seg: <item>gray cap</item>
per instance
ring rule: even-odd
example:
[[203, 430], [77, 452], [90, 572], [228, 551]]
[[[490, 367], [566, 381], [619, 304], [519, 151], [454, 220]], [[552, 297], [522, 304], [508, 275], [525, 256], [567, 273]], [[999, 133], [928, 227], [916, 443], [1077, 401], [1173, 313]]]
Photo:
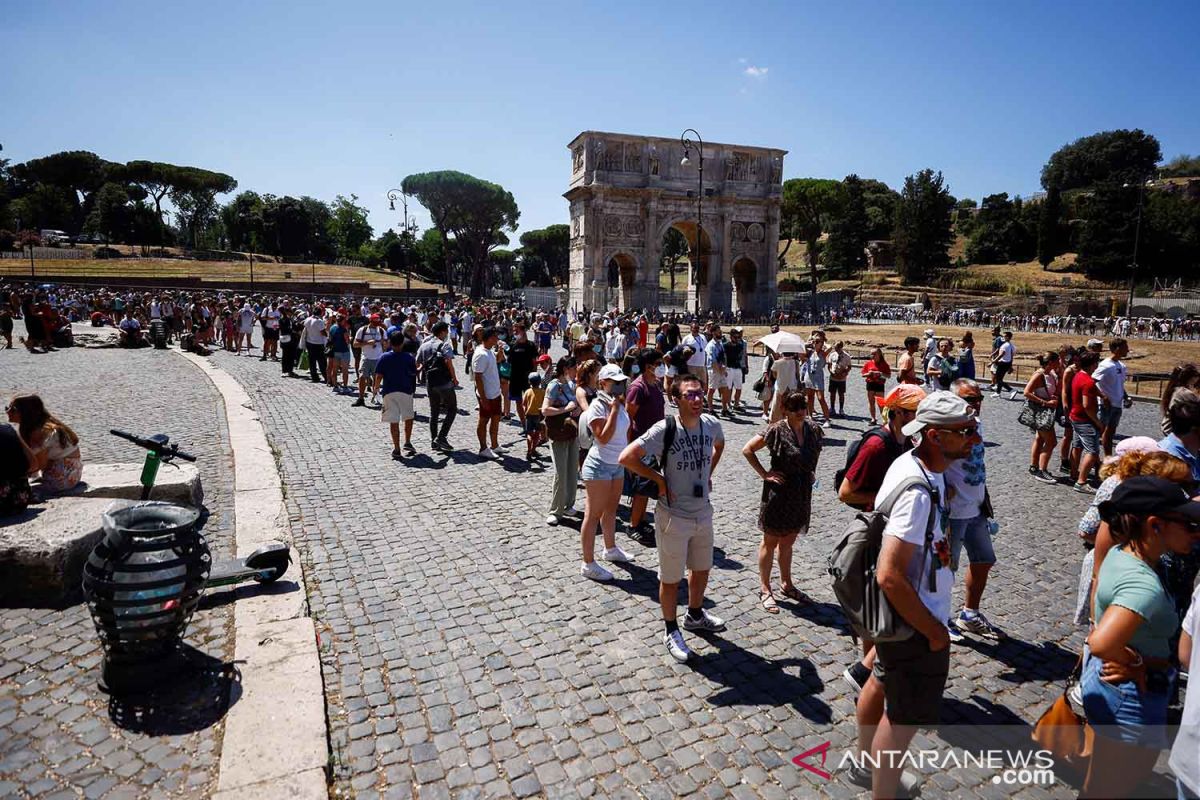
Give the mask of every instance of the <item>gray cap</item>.
[[974, 420], [975, 416], [967, 403], [957, 395], [943, 390], [930, 395], [921, 401], [917, 408], [916, 417], [902, 428], [902, 433], [906, 436], [913, 436], [927, 427], [938, 427], [960, 425]]

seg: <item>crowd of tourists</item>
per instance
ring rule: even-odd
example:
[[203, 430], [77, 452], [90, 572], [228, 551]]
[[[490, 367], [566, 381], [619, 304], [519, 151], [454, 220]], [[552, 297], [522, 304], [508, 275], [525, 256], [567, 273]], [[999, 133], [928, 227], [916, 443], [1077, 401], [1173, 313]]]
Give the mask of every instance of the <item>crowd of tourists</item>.
[[[1175, 369], [1161, 399], [1161, 430], [1153, 437], [1119, 437], [1126, 395], [1128, 339], [1119, 335], [1043, 352], [1023, 387], [1008, 384], [1017, 350], [1014, 331], [997, 324], [981, 351], [972, 332], [907, 337], [894, 368], [878, 347], [856, 368], [844, 345], [819, 328], [804, 336], [777, 330], [751, 343], [740, 326], [635, 313], [532, 310], [485, 304], [212, 296], [111, 296], [68, 291], [44, 303], [62, 312], [171, 319], [169, 334], [278, 362], [281, 377], [306, 378], [379, 413], [398, 461], [416, 457], [414, 400], [422, 387], [429, 400], [428, 449], [451, 452], [448, 434], [458, 416], [473, 416], [480, 463], [501, 458], [500, 424], [518, 425], [530, 468], [542, 468], [546, 448], [553, 476], [545, 524], [579, 523], [580, 576], [603, 583], [614, 577], [609, 565], [634, 560], [617, 536], [621, 498], [629, 499], [628, 542], [656, 550], [663, 650], [680, 663], [692, 657], [684, 632], [720, 632], [726, 623], [703, 606], [715, 550], [712, 495], [717, 467], [729, 471], [722, 418], [766, 423], [740, 450], [746, 466], [760, 478], [757, 612], [778, 615], [781, 603], [812, 603], [793, 577], [793, 545], [812, 528], [813, 494], [826, 431], [860, 381], [872, 424], [847, 450], [832, 491], [858, 514], [834, 556], [867, 559], [859, 533], [875, 531], [881, 545], [870, 562], [869, 604], [842, 603], [848, 620], [862, 641], [861, 658], [842, 673], [857, 696], [858, 747], [863, 754], [904, 752], [918, 727], [937, 723], [949, 672], [949, 646], [970, 636], [999, 642], [1007, 635], [984, 611], [998, 525], [988, 487], [983, 408], [988, 397], [1022, 403], [1018, 419], [1031, 433], [1029, 476], [1090, 495], [1091, 505], [1080, 521], [1081, 562], [1075, 622], [1088, 628], [1074, 698], [1097, 734], [1082, 791], [1088, 797], [1129, 796], [1168, 745], [1165, 722], [1199, 640], [1193, 590], [1200, 563], [1200, 503], [1191, 500], [1200, 482], [1200, 370], [1189, 364]], [[69, 481], [79, 439], [38, 402], [19, 397], [8, 406], [18, 440], [1, 444], [22, 454], [27, 472]], [[1200, 791], [1200, 696], [1186, 693], [1170, 763], [1186, 798]], [[882, 797], [907, 796], [917, 785], [900, 762], [875, 759], [852, 768], [849, 779]], [[965, 591], [961, 608], [952, 607], [952, 587], [961, 573]], [[687, 578], [686, 612], [678, 614], [678, 586]], [[458, 408], [459, 392], [474, 399], [474, 411]], [[886, 621], [864, 609], [889, 608]], [[750, 358], [757, 343], [766, 357]]]

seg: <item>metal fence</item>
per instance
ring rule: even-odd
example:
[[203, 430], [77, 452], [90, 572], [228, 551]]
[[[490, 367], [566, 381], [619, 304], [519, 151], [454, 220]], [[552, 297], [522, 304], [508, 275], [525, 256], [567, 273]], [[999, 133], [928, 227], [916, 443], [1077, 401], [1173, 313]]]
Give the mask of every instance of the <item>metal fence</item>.
[[[76, 260], [90, 258], [91, 254], [84, 250], [47, 247], [33, 247], [33, 255], [36, 260]], [[29, 249], [21, 251], [12, 251], [6, 250], [0, 251], [0, 259], [29, 260]]]

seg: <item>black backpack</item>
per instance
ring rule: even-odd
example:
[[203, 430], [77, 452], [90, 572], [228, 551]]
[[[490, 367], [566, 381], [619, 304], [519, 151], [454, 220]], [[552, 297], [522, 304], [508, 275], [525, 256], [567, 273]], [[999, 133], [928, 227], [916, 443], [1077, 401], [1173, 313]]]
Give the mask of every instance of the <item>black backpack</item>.
[[441, 349], [441, 343], [432, 349], [422, 365], [426, 385], [436, 387], [451, 383], [451, 376]]
[[858, 440], [849, 446], [845, 463], [843, 467], [834, 474], [833, 489], [836, 495], [839, 491], [842, 483], [847, 473], [856, 460], [864, 443], [871, 437], [878, 437], [883, 440], [892, 461], [903, 452], [902, 448], [899, 444], [885, 427], [880, 426], [866, 430]]

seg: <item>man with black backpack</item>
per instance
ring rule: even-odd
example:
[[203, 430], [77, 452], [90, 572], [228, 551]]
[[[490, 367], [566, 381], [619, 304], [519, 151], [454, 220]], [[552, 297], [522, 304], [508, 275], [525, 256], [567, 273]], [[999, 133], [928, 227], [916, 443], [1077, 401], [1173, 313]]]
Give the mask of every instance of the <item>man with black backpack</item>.
[[950, 614], [953, 573], [949, 568], [952, 553], [941, 520], [947, 508], [944, 473], [950, 462], [967, 457], [980, 440], [975, 414], [960, 396], [940, 391], [921, 400], [913, 419], [902, 427], [902, 435], [914, 438], [914, 449], [892, 462], [874, 503], [879, 515], [886, 515], [871, 585], [863, 588], [874, 599], [860, 607], [858, 616], [846, 609], [856, 630], [870, 632], [875, 640], [876, 659], [870, 683], [882, 685], [885, 700], [881, 717], [867, 701], [873, 693], [863, 690], [857, 709], [859, 751], [872, 759], [851, 770], [850, 782], [871, 787], [875, 797], [896, 797], [903, 771], [902, 757], [918, 727], [937, 725], [949, 667], [949, 635], [945, 623]]
[[[429, 422], [433, 449], [447, 453], [453, 449], [447, 437], [457, 413], [456, 389], [458, 384], [454, 366], [454, 352], [452, 346], [447, 342], [449, 326], [445, 321], [438, 320], [432, 327], [432, 335], [420, 347], [417, 354], [417, 362], [424, 375], [430, 406]], [[439, 431], [439, 415], [442, 419]]]

